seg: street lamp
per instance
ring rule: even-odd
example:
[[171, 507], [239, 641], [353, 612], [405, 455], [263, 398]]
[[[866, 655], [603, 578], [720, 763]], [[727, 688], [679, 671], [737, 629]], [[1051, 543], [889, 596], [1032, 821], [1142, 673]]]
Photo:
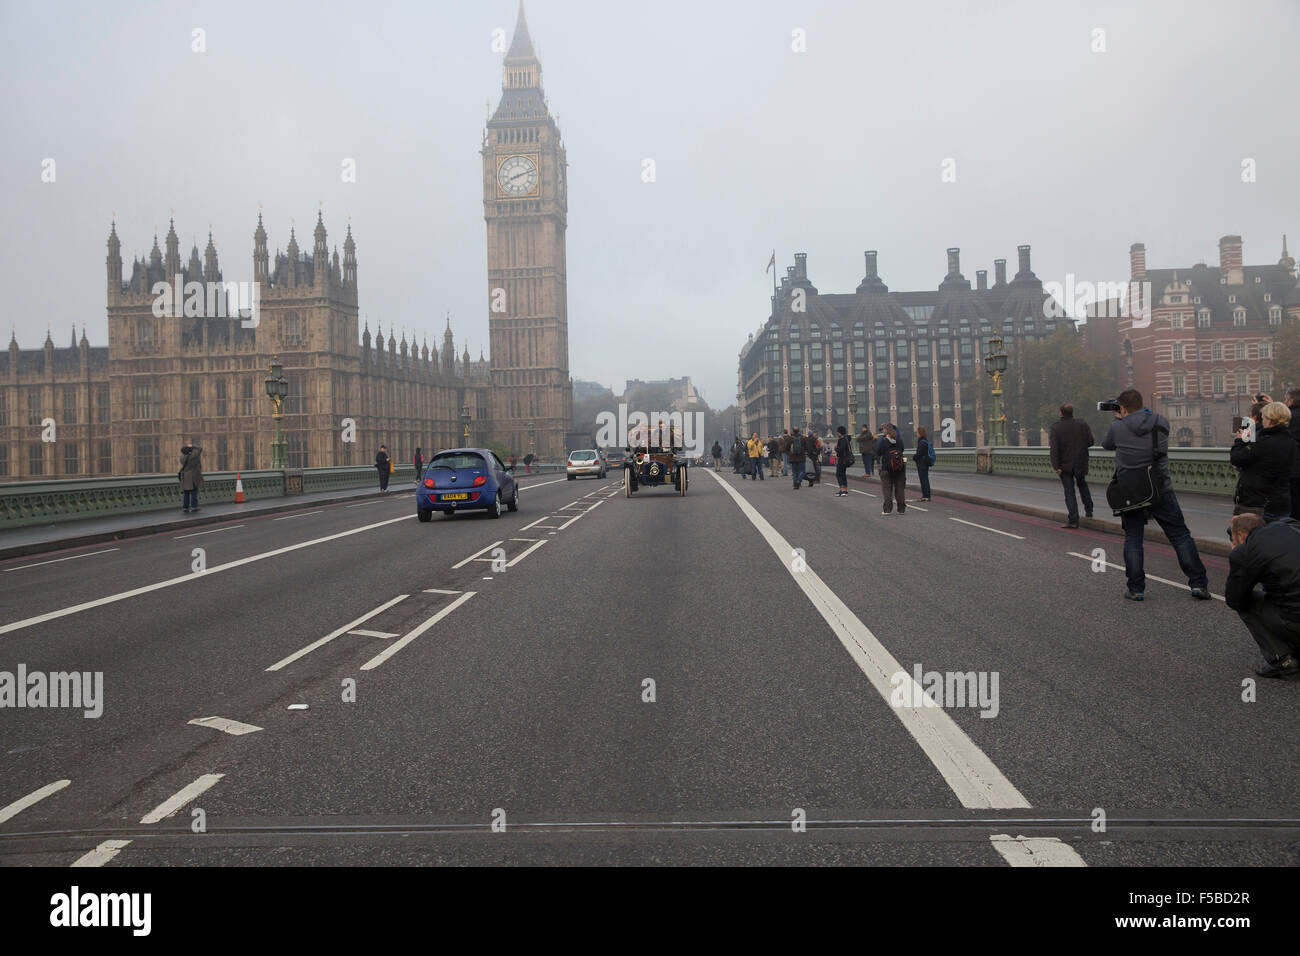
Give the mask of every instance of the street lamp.
[[535, 423], [530, 422], [528, 426], [528, 433], [530, 454], [535, 458]]
[[811, 419], [811, 409], [805, 406], [803, 418], [803, 430], [806, 436], [809, 430]]
[[[848, 398], [848, 405], [850, 420], [850, 427], [849, 432], [851, 441], [857, 443], [857, 424], [856, 420], [857, 408], [857, 396], [850, 383]], [[859, 446], [859, 454], [861, 450]]]
[[265, 381], [265, 390], [274, 407], [273, 419], [275, 423], [276, 431], [275, 439], [272, 444], [272, 469], [284, 469], [286, 465], [286, 447], [282, 433], [283, 404], [288, 392], [288, 384], [283, 375], [283, 366], [278, 359], [278, 355], [274, 355], [268, 377]]
[[464, 446], [468, 447], [470, 440], [470, 424], [471, 420], [470, 411], [468, 405], [462, 406], [461, 420], [464, 431]]
[[1002, 410], [1002, 398], [1003, 392], [1001, 384], [1002, 377], [1007, 368], [1008, 358], [1003, 349], [1003, 340], [996, 336], [989, 339], [989, 353], [984, 356], [985, 371], [993, 380], [993, 406], [989, 430], [990, 444], [996, 446], [1006, 446], [1006, 417]]

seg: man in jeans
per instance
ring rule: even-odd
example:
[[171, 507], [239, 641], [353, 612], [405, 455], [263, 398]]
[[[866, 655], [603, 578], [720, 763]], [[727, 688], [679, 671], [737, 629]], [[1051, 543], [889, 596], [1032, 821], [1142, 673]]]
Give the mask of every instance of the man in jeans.
[[882, 427], [875, 449], [881, 485], [882, 500], [882, 515], [890, 515], [896, 499], [899, 515], [905, 514], [906, 508], [905, 492], [906, 478], [906, 461], [904, 456], [905, 446], [894, 425], [887, 423]]
[[1072, 405], [1064, 404], [1060, 406], [1060, 419], [1050, 427], [1049, 438], [1051, 465], [1062, 481], [1067, 509], [1067, 523], [1063, 528], [1076, 530], [1079, 526], [1078, 503], [1076, 499], [1075, 488], [1076, 483], [1085, 508], [1085, 516], [1091, 518], [1093, 514], [1093, 501], [1086, 480], [1088, 465], [1088, 450], [1094, 442], [1094, 437], [1088, 424], [1074, 418]]
[[1126, 512], [1121, 517], [1125, 534], [1124, 551], [1127, 583], [1125, 599], [1143, 601], [1145, 588], [1143, 537], [1148, 517], [1155, 519], [1175, 550], [1181, 569], [1187, 577], [1192, 596], [1201, 600], [1209, 600], [1208, 577], [1173, 490], [1168, 463], [1169, 424], [1165, 418], [1145, 408], [1140, 392], [1129, 388], [1117, 396], [1121, 408], [1100, 444], [1103, 449], [1115, 451], [1115, 464], [1118, 472], [1145, 468], [1153, 463], [1152, 433], [1156, 435], [1156, 453], [1154, 478], [1160, 490], [1159, 501], [1153, 508]]

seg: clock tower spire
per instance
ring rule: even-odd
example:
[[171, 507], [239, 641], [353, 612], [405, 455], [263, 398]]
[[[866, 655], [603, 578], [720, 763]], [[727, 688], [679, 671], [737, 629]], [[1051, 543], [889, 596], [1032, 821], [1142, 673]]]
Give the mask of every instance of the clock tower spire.
[[542, 91], [541, 72], [521, 2], [513, 39], [503, 64], [501, 100], [487, 124], [482, 152], [484, 200], [488, 257], [488, 308], [493, 416], [498, 438], [519, 453], [529, 448], [529, 426], [536, 432], [536, 454], [552, 461], [563, 457], [573, 402], [568, 359], [566, 266], [567, 193], [565, 148]]

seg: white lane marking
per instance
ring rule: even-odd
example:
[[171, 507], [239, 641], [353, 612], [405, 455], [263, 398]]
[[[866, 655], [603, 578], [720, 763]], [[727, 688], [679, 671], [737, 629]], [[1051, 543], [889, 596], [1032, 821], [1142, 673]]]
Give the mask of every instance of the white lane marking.
[[855, 493], [873, 498], [877, 498], [878, 496], [874, 494], [865, 492], [855, 489], [849, 489]]
[[6, 569], [9, 572], [31, 568], [35, 567], [107, 553], [120, 550], [119, 548], [112, 548], [99, 551], [65, 557], [57, 559], [53, 559], [22, 566]]
[[0, 809], [0, 823], [4, 823], [24, 810], [38, 802], [68, 786], [71, 781], [67, 779], [63, 779], [43, 787], [19, 799]]
[[141, 820], [141, 824], [150, 824], [158, 822], [176, 813], [184, 806], [201, 795], [223, 778], [224, 774], [205, 774], [200, 777], [157, 806], [154, 810], [144, 816]]
[[110, 861], [126, 846], [130, 844], [131, 840], [108, 840], [100, 843], [94, 850], [87, 853], [72, 863], [71, 867], [101, 867]]
[[458, 590], [449, 590], [432, 588], [430, 589], [424, 589], [423, 593], [430, 593], [448, 595], [455, 595], [463, 593]]
[[304, 703], [297, 703], [288, 705], [287, 710], [305, 710], [309, 709], [309, 705]]
[[537, 541], [538, 539], [511, 538], [510, 538], [509, 540], [515, 542], [521, 542], [525, 543]]
[[261, 727], [225, 718], [215, 716], [193, 719], [187, 722], [192, 725], [208, 727], [236, 736], [243, 735], [263, 730]]
[[1025, 540], [1024, 537], [996, 529], [981, 525], [958, 518], [949, 516], [951, 520], [984, 530], [1020, 540]]
[[489, 545], [472, 555], [452, 566], [453, 570], [461, 568], [477, 558], [481, 555], [502, 544], [503, 542], [498, 540]]
[[913, 509], [924, 512], [928, 513], [929, 509], [921, 507], [910, 502], [907, 502], [907, 509]]
[[[896, 707], [891, 703], [894, 675], [907, 673], [876, 637], [810, 567], [796, 572], [787, 561], [794, 549], [745, 498], [714, 473], [713, 477], [766, 540], [788, 572], [830, 626], [857, 665], [918, 744], [965, 807], [983, 809], [1030, 808], [1029, 802], [943, 709], [920, 706]], [[912, 700], [924, 700], [924, 690], [912, 680]], [[1072, 852], [1062, 844], [1062, 853]]]
[[386, 639], [398, 636], [396, 633], [392, 633], [360, 629], [347, 632], [350, 635], [354, 635], [372, 637]]
[[[1148, 580], [1152, 580], [1182, 589], [1189, 592], [1191, 590], [1189, 585], [1146, 573], [1144, 577]], [[1074, 552], [1067, 552], [1068, 555], [1090, 562], [1098, 560], [1091, 556]], [[1125, 566], [1106, 561], [1102, 562], [1109, 568], [1121, 571], [1126, 571]], [[1211, 598], [1226, 602], [1225, 596], [1211, 592]]]
[[173, 541], [191, 537], [224, 532], [224, 531], [233, 530], [246, 526], [240, 523], [239, 525], [230, 526], [206, 531], [187, 534], [173, 537]]
[[379, 654], [361, 666], [361, 670], [370, 670], [379, 666], [438, 622], [475, 595], [475, 591], [467, 591], [455, 600], [418, 626], [398, 641], [392, 644]]
[[323, 509], [319, 510], [288, 515], [271, 519], [274, 521], [284, 520], [323, 513]]
[[543, 539], [537, 541], [527, 549], [526, 549], [506, 564], [506, 568], [512, 567], [519, 562], [529, 554], [547, 542]]
[[216, 573], [232, 569], [301, 549], [336, 540], [414, 518], [414, 513], [287, 546], [207, 568], [204, 572], [192, 573], [28, 618], [0, 626], [0, 635], [87, 610], [176, 585], [210, 577]]
[[528, 525], [522, 527], [518, 530], [528, 530], [538, 525], [543, 521], [547, 520], [551, 516], [547, 515], [537, 519]]
[[275, 671], [280, 669], [349, 631], [408, 597], [404, 593], [385, 603], [320, 639], [297, 651], [266, 669], [268, 671]]
[[533, 484], [532, 483], [520, 487], [537, 488], [566, 481], [568, 479], [562, 478], [544, 482]]
[[379, 503], [383, 503], [384, 500], [392, 500], [390, 499], [377, 499], [344, 506], [349, 509], [359, 507], [367, 506]]
[[1083, 867], [1087, 865], [1075, 850], [1056, 838], [1036, 838], [1021, 836], [1013, 837], [1007, 834], [996, 834], [989, 836], [994, 848], [1012, 867]]
[[564, 530], [579, 519], [592, 511], [593, 511], [603, 503], [603, 501], [595, 503], [591, 508], [579, 514], [574, 516], [563, 524], [558, 526], [557, 530]]

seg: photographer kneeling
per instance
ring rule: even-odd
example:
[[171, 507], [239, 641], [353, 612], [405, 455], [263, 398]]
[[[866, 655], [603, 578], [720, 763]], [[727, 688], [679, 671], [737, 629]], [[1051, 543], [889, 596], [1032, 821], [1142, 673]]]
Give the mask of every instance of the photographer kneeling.
[[1234, 515], [1250, 512], [1261, 514], [1266, 522], [1291, 516], [1290, 482], [1297, 446], [1288, 431], [1292, 413], [1283, 403], [1271, 402], [1260, 408], [1260, 424], [1254, 442], [1244, 441], [1249, 429], [1242, 427], [1230, 451], [1230, 461], [1240, 472], [1234, 500], [1235, 504]]
[[[1288, 517], [1267, 524], [1261, 516], [1251, 513], [1232, 518], [1231, 530], [1234, 547], [1229, 556], [1230, 568], [1225, 590], [1226, 604], [1238, 613], [1263, 653], [1266, 663], [1255, 670], [1260, 677], [1291, 678], [1300, 676], [1300, 662], [1295, 658], [1300, 650], [1300, 524]], [[1265, 593], [1255, 591], [1256, 584], [1264, 585]]]

